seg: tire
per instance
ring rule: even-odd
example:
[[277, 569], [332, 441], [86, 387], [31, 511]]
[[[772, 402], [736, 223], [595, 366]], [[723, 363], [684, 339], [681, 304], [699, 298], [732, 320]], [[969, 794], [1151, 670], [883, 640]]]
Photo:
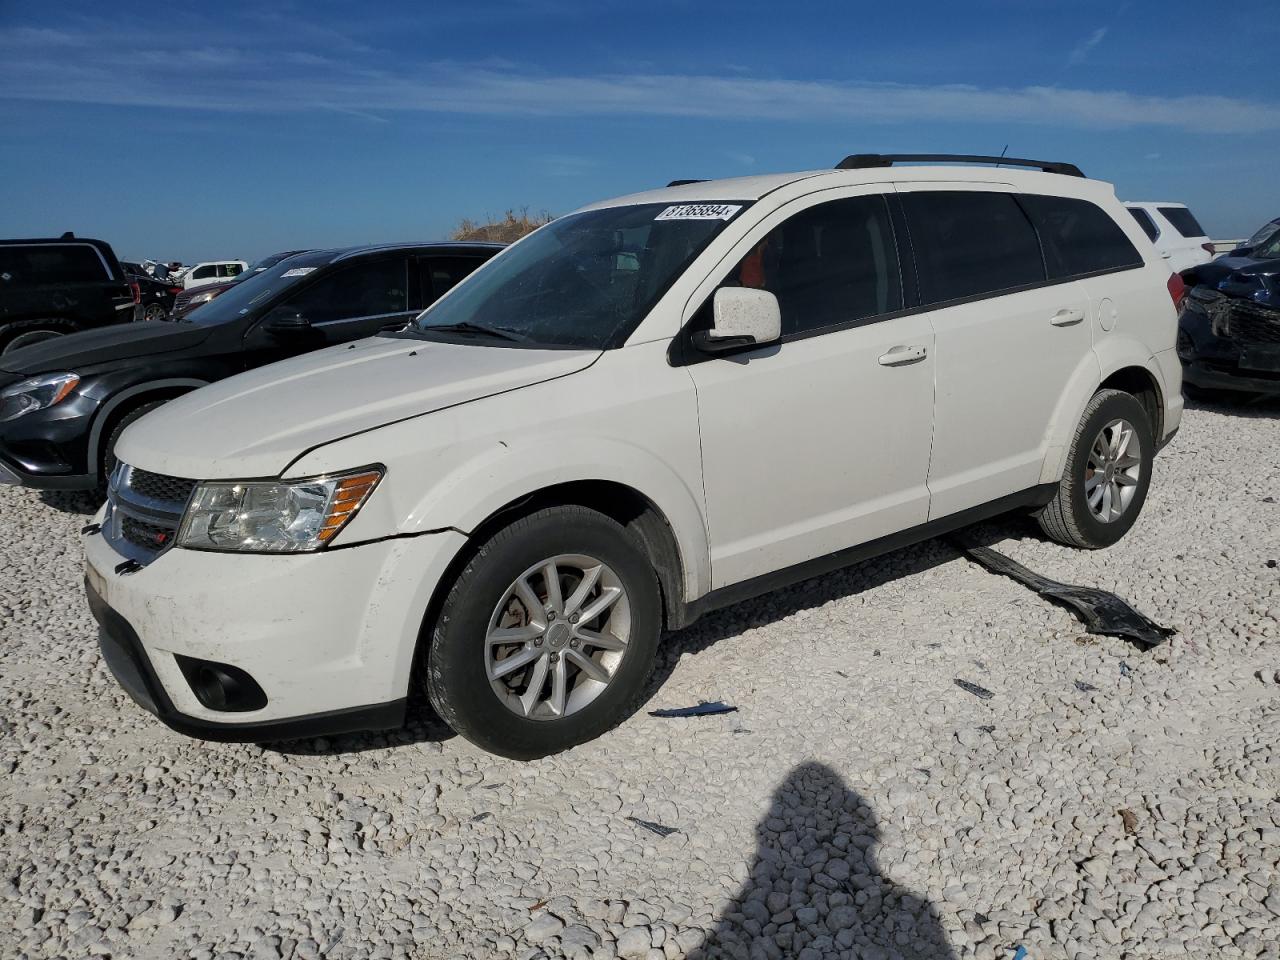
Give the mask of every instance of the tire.
[[108, 433], [106, 442], [102, 449], [97, 487], [100, 493], [105, 493], [111, 473], [114, 471], [117, 461], [115, 450], [116, 444], [126, 428], [151, 411], [164, 404], [164, 399], [144, 403], [139, 406], [129, 410], [115, 422]]
[[28, 346], [64, 335], [69, 331], [55, 324], [44, 321], [27, 321], [13, 324], [0, 330], [0, 356]]
[[[1149, 418], [1142, 404], [1130, 394], [1112, 389], [1102, 389], [1095, 394], [1086, 407], [1073, 439], [1063, 476], [1054, 499], [1036, 517], [1042, 529], [1054, 541], [1077, 548], [1097, 549], [1109, 546], [1120, 540], [1134, 524], [1145, 501], [1149, 486], [1154, 455], [1154, 440]], [[1116, 422], [1127, 424], [1131, 433], [1123, 454], [1106, 472], [1090, 465], [1106, 461], [1095, 456], [1095, 445], [1116, 435], [1102, 433]], [[1099, 496], [1098, 486], [1108, 499], [1100, 505], [1090, 503]], [[1117, 478], [1115, 484], [1108, 482], [1111, 475]], [[1121, 482], [1121, 476], [1137, 482]], [[1134, 467], [1123, 466], [1136, 459]], [[1103, 512], [1113, 516], [1103, 520]]]
[[[635, 710], [653, 666], [662, 621], [660, 589], [654, 569], [637, 541], [612, 519], [582, 506], [561, 506], [540, 510], [503, 528], [478, 547], [454, 581], [431, 627], [425, 668], [419, 671], [431, 702], [441, 718], [461, 736], [492, 753], [523, 761], [553, 754], [603, 734]], [[573, 613], [577, 586], [573, 564], [586, 561], [600, 564], [593, 592], [575, 608], [588, 613], [607, 591], [623, 591], [598, 617], [580, 622]], [[543, 604], [537, 612], [545, 622], [544, 634], [499, 646], [490, 644], [491, 630], [539, 631], [521, 595]], [[586, 635], [613, 642], [625, 617], [628, 635], [620, 655], [609, 664], [614, 651], [595, 648], [589, 640], [567, 639], [566, 632], [595, 627]], [[550, 559], [557, 560], [563, 612], [553, 618], [541, 565]], [[499, 680], [489, 676], [507, 656], [528, 664]], [[612, 670], [606, 682], [592, 679], [577, 664], [585, 656], [593, 659], [597, 674]], [[556, 668], [567, 675], [559, 713], [554, 710]], [[534, 594], [512, 592], [522, 578]], [[523, 698], [531, 699], [532, 709], [520, 706]], [[559, 668], [549, 665], [556, 656]]]
[[147, 305], [144, 311], [143, 319], [149, 321], [163, 321], [169, 313], [161, 303], [152, 303]]

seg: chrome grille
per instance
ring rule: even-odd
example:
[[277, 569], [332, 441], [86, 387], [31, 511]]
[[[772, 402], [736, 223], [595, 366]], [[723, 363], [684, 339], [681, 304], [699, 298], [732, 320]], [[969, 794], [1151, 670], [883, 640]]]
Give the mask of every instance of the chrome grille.
[[103, 525], [104, 536], [118, 553], [140, 564], [148, 563], [172, 546], [175, 541], [187, 503], [194, 489], [196, 481], [148, 472], [120, 463], [112, 474], [108, 491], [108, 503]]

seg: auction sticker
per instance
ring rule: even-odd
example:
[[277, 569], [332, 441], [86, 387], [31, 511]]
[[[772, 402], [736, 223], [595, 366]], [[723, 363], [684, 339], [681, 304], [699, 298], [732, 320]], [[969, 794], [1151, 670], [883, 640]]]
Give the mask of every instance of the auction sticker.
[[281, 275], [282, 278], [304, 276], [315, 270], [315, 267], [296, 267], [288, 270]]
[[678, 220], [729, 220], [742, 209], [742, 205], [720, 204], [683, 204], [670, 206], [665, 209], [655, 217], [655, 221]]

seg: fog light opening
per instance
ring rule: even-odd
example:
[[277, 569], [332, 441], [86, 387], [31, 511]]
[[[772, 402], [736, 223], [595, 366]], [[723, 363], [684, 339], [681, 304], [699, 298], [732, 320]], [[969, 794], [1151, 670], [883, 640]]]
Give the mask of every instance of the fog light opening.
[[211, 710], [222, 712], [243, 712], [257, 710], [266, 706], [267, 698], [264, 691], [248, 673], [235, 666], [176, 655], [176, 660], [193, 693], [201, 705]]

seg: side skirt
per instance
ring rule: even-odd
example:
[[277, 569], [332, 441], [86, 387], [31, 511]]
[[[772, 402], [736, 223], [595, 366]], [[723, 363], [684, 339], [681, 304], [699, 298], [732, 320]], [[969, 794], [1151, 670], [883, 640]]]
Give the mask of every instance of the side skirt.
[[1057, 494], [1057, 482], [1044, 484], [913, 527], [906, 530], [834, 552], [784, 569], [719, 588], [683, 606], [679, 623], [670, 625], [673, 629], [687, 626], [706, 613], [903, 548], [1015, 510], [1045, 506]]

